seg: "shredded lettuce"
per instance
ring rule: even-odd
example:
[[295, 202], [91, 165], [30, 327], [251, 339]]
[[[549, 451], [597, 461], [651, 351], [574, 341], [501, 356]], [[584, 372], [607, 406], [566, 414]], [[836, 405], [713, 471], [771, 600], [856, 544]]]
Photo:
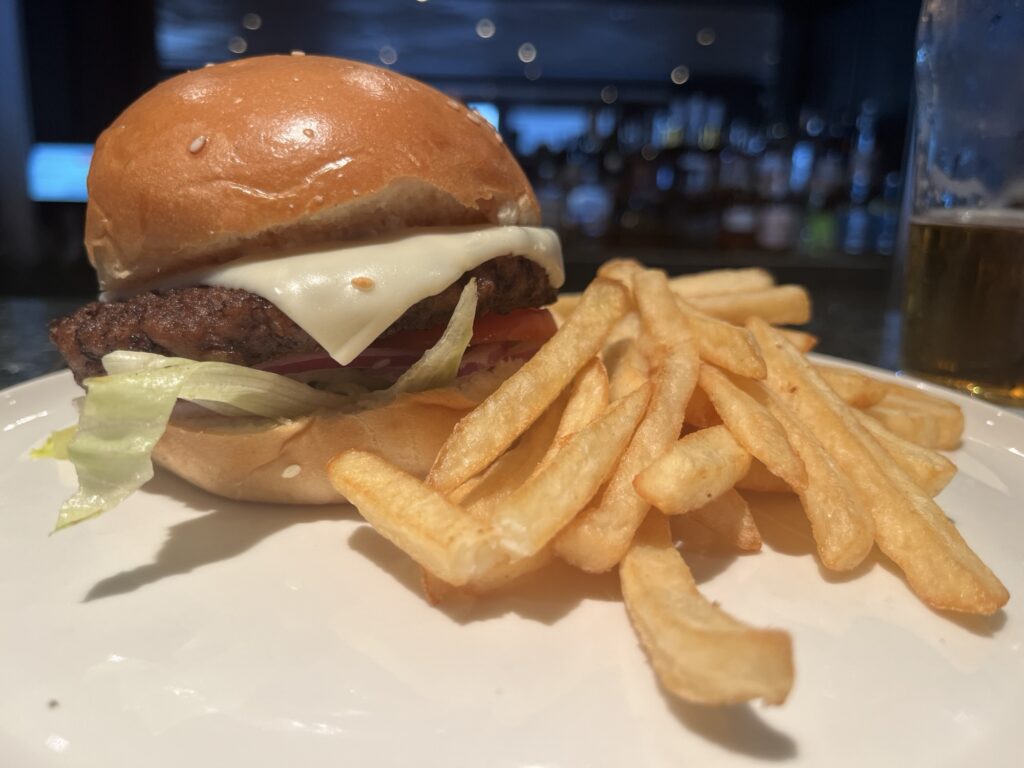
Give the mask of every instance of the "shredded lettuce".
[[68, 446], [77, 429], [76, 424], [63, 429], [55, 431], [49, 435], [43, 445], [31, 450], [30, 454], [33, 459], [53, 459], [64, 460], [68, 459]]
[[[241, 414], [280, 419], [295, 418], [320, 409], [352, 407], [354, 398], [319, 390], [285, 376], [226, 363], [192, 361], [140, 352], [116, 351], [102, 358], [108, 375], [85, 380], [87, 393], [78, 425], [71, 438], [67, 429], [53, 435], [40, 450], [59, 459], [59, 442], [69, 440], [65, 451], [77, 470], [79, 490], [63, 504], [57, 519], [56, 530], [84, 521], [118, 505], [153, 476], [152, 451], [165, 430], [177, 399], [193, 401], [215, 412], [231, 416]], [[475, 279], [465, 287], [442, 338], [399, 378], [389, 390], [369, 396], [385, 400], [404, 393], [446, 386], [457, 376], [462, 357], [471, 339], [477, 299]]]
[[415, 363], [407, 369], [387, 392], [391, 394], [418, 392], [445, 386], [456, 378], [466, 349], [471, 341], [478, 298], [475, 278], [471, 278], [466, 284], [442, 337]]

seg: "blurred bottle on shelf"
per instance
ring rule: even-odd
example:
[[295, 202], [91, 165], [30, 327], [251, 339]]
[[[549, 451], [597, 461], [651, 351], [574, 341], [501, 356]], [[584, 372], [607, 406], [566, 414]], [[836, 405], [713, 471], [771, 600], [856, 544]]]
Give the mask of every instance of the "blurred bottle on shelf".
[[871, 101], [862, 104], [856, 120], [840, 117], [827, 121], [822, 113], [806, 108], [792, 130], [781, 120], [763, 125], [738, 117], [728, 121], [725, 100], [693, 94], [656, 106], [615, 102], [590, 109], [578, 118], [580, 134], [551, 148], [541, 144], [522, 160], [540, 201], [545, 224], [559, 228], [566, 239], [621, 245], [710, 251], [717, 250], [764, 251], [818, 258], [893, 253], [900, 191], [897, 174], [882, 175], [877, 140], [878, 107]]
[[796, 194], [791, 188], [791, 151], [786, 143], [787, 132], [784, 124], [776, 122], [769, 129], [765, 150], [760, 158], [757, 169], [757, 193], [759, 201], [755, 241], [760, 249], [772, 251], [788, 251], [795, 246], [799, 234], [800, 216]]
[[718, 247], [731, 250], [750, 249], [756, 248], [756, 232], [757, 216], [754, 183], [754, 157], [749, 154], [752, 147], [756, 151], [760, 144], [755, 134], [753, 139], [747, 123], [742, 120], [734, 120], [730, 126], [726, 145], [719, 155], [718, 181], [716, 195], [717, 207], [720, 213], [718, 236]]

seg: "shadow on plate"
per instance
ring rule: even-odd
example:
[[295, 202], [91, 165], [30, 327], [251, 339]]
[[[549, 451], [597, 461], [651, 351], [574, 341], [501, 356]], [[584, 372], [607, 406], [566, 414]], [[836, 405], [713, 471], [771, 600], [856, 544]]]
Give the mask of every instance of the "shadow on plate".
[[[880, 567], [905, 584], [906, 580], [898, 567], [875, 546], [863, 562], [853, 569], [843, 572], [833, 571], [822, 566], [815, 556], [816, 548], [809, 524], [796, 496], [789, 494], [750, 493], [747, 497], [766, 546], [781, 554], [792, 556], [808, 556], [815, 557], [819, 573], [824, 580], [831, 583], [842, 583], [857, 579], [876, 567]], [[991, 637], [1006, 624], [1006, 614], [1003, 609], [990, 616], [973, 615], [941, 610], [931, 609], [936, 615], [978, 636]], [[907, 584], [908, 596], [913, 594]]]
[[168, 527], [166, 539], [154, 561], [110, 576], [96, 583], [83, 598], [86, 602], [131, 592], [169, 577], [188, 573], [203, 566], [236, 557], [272, 535], [291, 526], [333, 519], [352, 519], [357, 513], [349, 505], [305, 506], [291, 506], [232, 501], [207, 493], [166, 472], [158, 470], [156, 476], [146, 487], [147, 492], [174, 499], [190, 509], [204, 514]]
[[[498, 618], [510, 613], [545, 624], [552, 624], [569, 613], [584, 600], [620, 601], [621, 594], [616, 573], [587, 574], [556, 560], [536, 572], [525, 576], [501, 588], [480, 596], [457, 594], [436, 606], [459, 625]], [[367, 525], [357, 528], [348, 539], [349, 548], [369, 559], [403, 586], [424, 600], [419, 567], [407, 556]]]
[[677, 699], [662, 689], [662, 693], [670, 710], [681, 723], [693, 733], [729, 751], [766, 761], [779, 761], [793, 759], [797, 753], [796, 743], [791, 737], [767, 724], [750, 704], [743, 704], [716, 707], [694, 704]]

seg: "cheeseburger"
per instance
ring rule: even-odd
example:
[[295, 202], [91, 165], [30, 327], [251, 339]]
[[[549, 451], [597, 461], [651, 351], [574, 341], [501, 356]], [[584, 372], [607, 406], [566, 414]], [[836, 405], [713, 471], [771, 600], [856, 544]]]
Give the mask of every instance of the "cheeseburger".
[[155, 87], [126, 109], [98, 139], [89, 174], [85, 245], [100, 282], [101, 299], [51, 323], [51, 338], [88, 394], [69, 450], [82, 486], [62, 511], [61, 526], [84, 519], [117, 503], [152, 474], [151, 458], [197, 486], [226, 497], [258, 501], [324, 504], [341, 500], [326, 479], [325, 462], [344, 448], [370, 449], [415, 475], [424, 475], [454, 424], [554, 333], [554, 321], [546, 309], [565, 277], [557, 236], [539, 225], [539, 208], [530, 184], [494, 128], [466, 106], [419, 82], [377, 67], [340, 59], [295, 54], [244, 59], [179, 75]]

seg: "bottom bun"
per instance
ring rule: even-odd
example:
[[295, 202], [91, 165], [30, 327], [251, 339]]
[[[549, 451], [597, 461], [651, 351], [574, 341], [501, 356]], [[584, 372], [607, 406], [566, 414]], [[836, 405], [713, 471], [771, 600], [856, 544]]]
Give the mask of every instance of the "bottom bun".
[[450, 387], [402, 396], [385, 405], [355, 412], [323, 411], [285, 423], [263, 419], [241, 419], [210, 415], [174, 417], [152, 455], [158, 464], [204, 490], [226, 498], [249, 501], [300, 504], [324, 504], [344, 502], [327, 479], [326, 463], [343, 450], [358, 449], [373, 452], [411, 475], [425, 477], [441, 447], [459, 419], [483, 400], [515, 369], [511, 365], [465, 377]]

